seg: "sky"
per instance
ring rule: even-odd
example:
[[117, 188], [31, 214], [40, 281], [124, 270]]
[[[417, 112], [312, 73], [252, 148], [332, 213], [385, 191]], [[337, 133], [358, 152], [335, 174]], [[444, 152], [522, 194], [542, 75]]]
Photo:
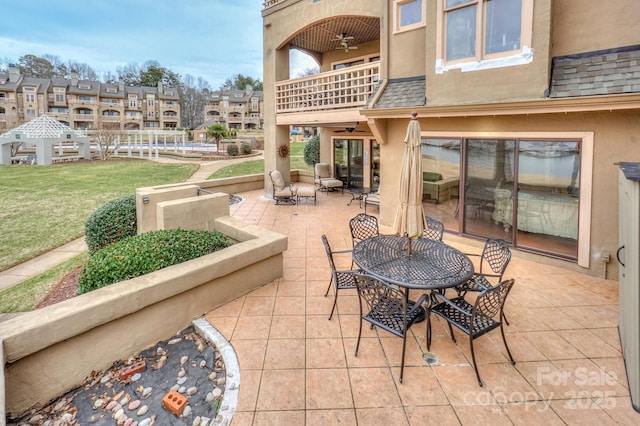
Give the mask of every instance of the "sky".
[[[219, 89], [225, 80], [239, 74], [263, 81], [262, 0], [32, 0], [24, 1], [0, 0], [2, 11], [2, 23], [0, 27], [0, 61], [9, 60], [16, 63], [20, 57], [29, 54], [40, 56], [47, 54], [58, 56], [64, 63], [71, 60], [89, 65], [98, 73], [109, 71], [116, 75], [116, 69], [132, 63], [141, 65], [150, 59], [156, 61], [162, 66], [183, 76], [188, 74], [196, 78], [200, 77], [209, 82], [212, 89]], [[293, 52], [291, 76], [295, 76], [316, 63]]]

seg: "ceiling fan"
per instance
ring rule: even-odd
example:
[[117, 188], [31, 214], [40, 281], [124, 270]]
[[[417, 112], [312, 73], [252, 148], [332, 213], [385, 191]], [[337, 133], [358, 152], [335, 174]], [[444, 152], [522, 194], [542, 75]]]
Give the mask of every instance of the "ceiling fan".
[[358, 130], [354, 127], [347, 127], [343, 130], [335, 130], [334, 133], [339, 133], [346, 132], [350, 133], [359, 132], [364, 132], [364, 130]]
[[344, 49], [345, 53], [351, 50], [359, 48], [356, 46], [350, 46], [349, 43], [350, 41], [354, 40], [354, 36], [347, 36], [346, 33], [339, 33], [341, 34], [337, 34], [335, 40], [339, 41], [340, 46], [336, 47], [336, 50], [340, 50]]

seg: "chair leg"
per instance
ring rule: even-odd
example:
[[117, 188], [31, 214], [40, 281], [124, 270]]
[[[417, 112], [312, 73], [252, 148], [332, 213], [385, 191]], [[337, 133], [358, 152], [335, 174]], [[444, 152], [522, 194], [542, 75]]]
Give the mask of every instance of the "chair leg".
[[399, 382], [402, 383], [403, 379], [403, 375], [405, 359], [406, 345], [406, 328], [403, 334], [403, 345], [401, 363]]
[[483, 387], [483, 383], [481, 380], [478, 369], [475, 356], [473, 343], [473, 339], [470, 335], [469, 340], [470, 338], [470, 347], [472, 358], [473, 365], [476, 375], [480, 387]]
[[515, 365], [516, 362], [515, 361], [513, 358], [507, 343], [506, 340], [503, 327], [502, 328], [502, 324], [500, 327], [502, 336], [503, 342], [507, 351], [512, 364], [513, 365]]
[[359, 330], [356, 347], [355, 349], [354, 356], [357, 357], [359, 346], [362, 330], [362, 315], [359, 324]]
[[451, 323], [447, 322], [450, 332], [451, 337], [453, 342], [457, 342], [456, 341]]
[[330, 289], [332, 284], [333, 284], [333, 275], [332, 277], [325, 293], [324, 297], [326, 297], [328, 295], [329, 289]]
[[337, 303], [338, 289], [336, 285], [335, 291], [334, 300], [331, 312], [329, 316], [328, 320], [331, 320], [333, 314]]
[[429, 352], [430, 348], [430, 347], [432, 335], [431, 322], [430, 317], [430, 313], [429, 310], [426, 314], [426, 325], [427, 331], [426, 329], [427, 349]]
[[503, 320], [508, 327], [510, 324], [505, 315], [503, 311], [501, 314]]

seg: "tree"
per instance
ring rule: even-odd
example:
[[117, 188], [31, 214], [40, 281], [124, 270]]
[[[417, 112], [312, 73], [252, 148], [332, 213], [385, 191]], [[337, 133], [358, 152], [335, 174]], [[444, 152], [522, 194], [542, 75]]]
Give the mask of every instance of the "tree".
[[101, 160], [108, 160], [113, 154], [117, 150], [121, 147], [125, 140], [123, 132], [117, 127], [110, 127], [106, 126], [92, 131], [93, 141], [96, 145]]
[[232, 75], [232, 78], [227, 78], [223, 84], [221, 90], [226, 87], [231, 89], [242, 90], [246, 90], [247, 85], [252, 85], [253, 90], [262, 91], [263, 89], [263, 83], [259, 80], [248, 76], [244, 76], [243, 74]]
[[140, 69], [136, 63], [131, 63], [121, 67], [116, 67], [116, 73], [118, 74], [118, 78], [123, 80], [125, 85], [138, 86], [140, 85]]
[[193, 129], [200, 125], [204, 122], [204, 114], [203, 116], [204, 107], [207, 101], [209, 90], [209, 83], [200, 77], [196, 78], [188, 74], [182, 78], [177, 87], [180, 95], [181, 109], [181, 122], [183, 126]]
[[306, 68], [302, 71], [298, 73], [297, 78], [305, 77], [309, 76], [316, 75], [319, 73], [319, 69], [316, 65], [316, 67], [310, 67]]
[[219, 123], [215, 123], [207, 128], [207, 137], [213, 137], [216, 142], [216, 146], [219, 147], [219, 142], [224, 138], [228, 137], [228, 130], [224, 125]]
[[76, 61], [70, 60], [67, 64], [68, 69], [74, 71], [78, 74], [78, 78], [82, 80], [97, 80], [98, 76], [96, 72], [92, 67], [87, 64]]
[[19, 57], [19, 63], [20, 73], [28, 77], [54, 78], [54, 66], [47, 59], [41, 58], [35, 55], [30, 54]]
[[63, 60], [59, 56], [50, 54], [43, 54], [42, 58], [47, 60], [54, 66], [53, 72], [53, 76], [57, 78], [66, 78], [68, 75], [68, 69]]

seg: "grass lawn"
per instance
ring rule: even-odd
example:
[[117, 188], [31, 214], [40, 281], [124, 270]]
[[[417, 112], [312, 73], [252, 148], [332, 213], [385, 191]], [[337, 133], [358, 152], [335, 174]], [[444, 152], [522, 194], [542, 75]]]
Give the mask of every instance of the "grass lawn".
[[84, 223], [91, 213], [106, 202], [124, 195], [135, 193], [136, 188], [184, 181], [196, 171], [199, 166], [191, 164], [165, 164], [142, 160], [122, 160], [69, 163], [49, 166], [0, 165], [0, 230], [0, 270], [29, 259], [78, 237], [84, 234]]
[[[260, 160], [250, 161], [231, 165], [223, 168], [213, 173], [208, 179], [212, 179], [232, 177], [254, 174], [261, 174], [265, 172], [264, 167], [264, 160]], [[306, 146], [306, 142], [293, 142], [289, 145], [291, 146], [290, 155], [290, 166], [291, 170], [313, 170], [313, 166], [307, 165], [304, 161], [304, 147]]]

